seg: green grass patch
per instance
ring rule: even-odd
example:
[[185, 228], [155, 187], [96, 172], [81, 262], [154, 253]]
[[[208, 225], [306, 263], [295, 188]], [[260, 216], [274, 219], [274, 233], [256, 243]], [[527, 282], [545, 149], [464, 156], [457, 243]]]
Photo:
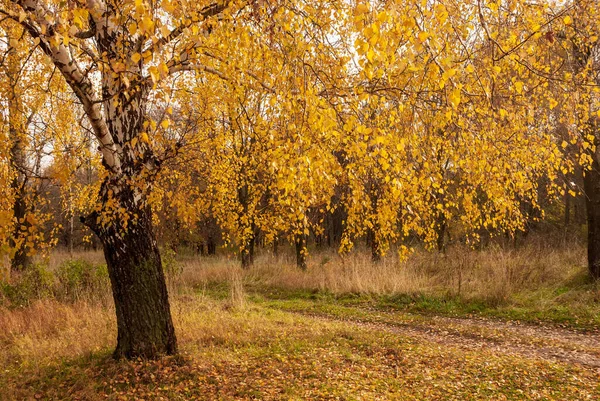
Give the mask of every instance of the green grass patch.
[[[511, 299], [501, 303], [475, 299], [467, 300], [453, 295], [439, 296], [420, 294], [399, 294], [385, 295], [349, 293], [335, 294], [328, 291], [277, 288], [251, 285], [246, 287], [251, 300], [258, 303], [265, 302], [270, 305], [276, 305], [278, 301], [289, 308], [295, 305], [307, 310], [314, 308], [331, 308], [335, 306], [352, 306], [390, 311], [390, 310], [422, 315], [438, 315], [452, 317], [481, 317], [533, 323], [554, 324], [582, 330], [596, 330], [600, 328], [600, 304], [593, 299], [595, 290], [592, 285], [574, 288], [560, 288], [556, 296], [556, 289], [543, 289], [515, 294]], [[567, 302], [560, 302], [566, 298]]]

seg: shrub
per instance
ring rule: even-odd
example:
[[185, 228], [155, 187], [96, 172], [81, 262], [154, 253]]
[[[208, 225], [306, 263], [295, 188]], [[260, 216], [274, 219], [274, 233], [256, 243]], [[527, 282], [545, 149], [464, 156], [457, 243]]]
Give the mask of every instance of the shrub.
[[89, 262], [82, 260], [68, 260], [61, 264], [58, 268], [56, 273], [58, 280], [56, 292], [58, 298], [70, 301], [76, 301], [85, 298], [94, 298], [99, 296], [103, 297], [108, 293], [109, 287], [109, 278], [107, 268], [105, 264], [95, 265]]
[[175, 251], [169, 247], [165, 247], [167, 248], [161, 250], [161, 259], [163, 270], [168, 280], [172, 283], [180, 276], [183, 271], [183, 266], [177, 261], [176, 257], [177, 255]]
[[3, 299], [13, 306], [27, 306], [33, 300], [49, 297], [53, 295], [55, 278], [51, 271], [50, 272], [44, 264], [33, 264], [21, 273], [12, 282], [4, 282], [0, 284], [0, 291]]

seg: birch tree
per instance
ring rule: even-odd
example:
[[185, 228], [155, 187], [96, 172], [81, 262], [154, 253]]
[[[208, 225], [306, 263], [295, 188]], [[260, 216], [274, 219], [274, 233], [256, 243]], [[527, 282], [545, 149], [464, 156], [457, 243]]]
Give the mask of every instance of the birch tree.
[[95, 137], [104, 168], [102, 183], [94, 212], [81, 218], [102, 241], [112, 287], [116, 310], [118, 331], [115, 357], [154, 357], [177, 352], [177, 345], [159, 251], [153, 231], [150, 207], [146, 200], [162, 160], [152, 149], [152, 131], [166, 128], [167, 122], [159, 126], [148, 118], [148, 105], [153, 102], [166, 102], [163, 89], [171, 76], [186, 70], [217, 72], [198, 61], [199, 48], [211, 31], [210, 24], [229, 7], [239, 9], [228, 2], [205, 4], [194, 2], [170, 2], [93, 0], [85, 1], [16, 0], [3, 2], [0, 11], [4, 23], [20, 24], [29, 36], [23, 38], [30, 46], [39, 48], [60, 72], [82, 107]]

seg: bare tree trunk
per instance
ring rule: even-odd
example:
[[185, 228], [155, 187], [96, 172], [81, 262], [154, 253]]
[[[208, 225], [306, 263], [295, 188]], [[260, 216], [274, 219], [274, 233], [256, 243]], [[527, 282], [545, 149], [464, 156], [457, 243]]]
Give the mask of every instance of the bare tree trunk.
[[279, 239], [276, 235], [273, 240], [273, 254], [275, 257], [279, 256]]
[[445, 252], [446, 248], [446, 244], [445, 239], [447, 228], [447, 222], [445, 216], [442, 214], [439, 215], [436, 224], [436, 233], [437, 237], [436, 240], [437, 250], [440, 252]]
[[301, 234], [297, 234], [295, 237], [296, 262], [298, 268], [302, 270], [307, 270], [307, 248], [306, 250], [307, 242], [307, 236], [303, 233]]
[[14, 192], [14, 199], [13, 210], [14, 226], [10, 244], [15, 253], [11, 260], [11, 271], [21, 271], [26, 269], [32, 264], [32, 259], [28, 253], [27, 241], [30, 225], [27, 216], [31, 208], [28, 204], [27, 199], [28, 177], [26, 173], [27, 163], [25, 150], [26, 146], [26, 119], [24, 115], [23, 103], [18, 88], [19, 72], [21, 64], [15, 49], [11, 47], [8, 52], [6, 74], [8, 78], [10, 87], [8, 95], [8, 109], [9, 137], [12, 141], [10, 148], [10, 162], [14, 175], [11, 186]]
[[69, 254], [70, 258], [73, 258], [74, 244], [74, 220], [73, 199], [72, 190], [69, 186], [69, 225], [68, 242], [68, 246]]
[[371, 253], [371, 258], [373, 262], [379, 262], [381, 259], [381, 251], [377, 236], [374, 230], [373, 229], [369, 229], [367, 233], [367, 237], [369, 238], [369, 242]]
[[584, 185], [586, 200], [587, 220], [588, 242], [588, 267], [590, 276], [595, 280], [600, 279], [600, 165], [594, 156], [591, 169], [584, 172]]
[[[243, 242], [240, 251], [241, 265], [243, 269], [248, 269], [254, 264], [254, 256], [256, 237], [256, 228], [254, 222], [250, 222], [250, 227], [251, 233], [249, 237], [243, 236], [242, 240]], [[242, 216], [247, 216], [249, 207], [249, 192], [248, 185], [244, 184], [242, 187], [238, 188], [238, 200], [242, 207], [242, 214], [239, 218], [240, 224], [248, 224], [246, 223], [242, 223], [244, 220]]]
[[372, 213], [374, 217], [373, 227], [368, 229], [367, 234], [370, 239], [371, 253], [371, 257], [373, 262], [379, 262], [381, 259], [381, 252], [382, 252], [379, 235], [378, 233], [379, 229], [379, 224], [377, 220], [379, 197], [379, 186], [375, 179], [372, 179], [369, 190], [369, 195], [372, 209]]
[[249, 269], [254, 263], [255, 239], [254, 230], [252, 234], [249, 239], [246, 239], [244, 244], [241, 250], [241, 264], [243, 269]]
[[215, 241], [213, 237], [210, 235], [209, 234], [207, 241], [207, 254], [211, 256], [216, 255], [216, 250], [217, 246]]
[[564, 221], [564, 226], [565, 232], [567, 232], [571, 222], [570, 215], [571, 217], [571, 195], [567, 192], [569, 191], [565, 191], [565, 200]]
[[25, 271], [32, 263], [32, 258], [29, 254], [27, 249], [26, 242], [27, 230], [30, 225], [26, 219], [28, 210], [25, 198], [25, 189], [21, 187], [17, 187], [17, 191], [13, 208], [13, 215], [15, 222], [15, 227], [11, 241], [11, 246], [15, 248], [15, 253], [11, 260], [11, 271]]

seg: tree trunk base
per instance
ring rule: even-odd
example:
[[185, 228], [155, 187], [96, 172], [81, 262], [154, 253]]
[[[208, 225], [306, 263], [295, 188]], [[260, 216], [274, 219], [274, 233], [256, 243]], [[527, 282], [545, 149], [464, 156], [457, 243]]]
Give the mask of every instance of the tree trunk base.
[[593, 155], [593, 161], [591, 169], [584, 172], [584, 186], [586, 198], [588, 241], [588, 266], [590, 277], [595, 281], [600, 280], [600, 165]]
[[123, 358], [129, 359], [138, 358], [154, 359], [163, 356], [177, 353], [177, 344], [170, 309], [164, 273], [158, 248], [151, 225], [151, 213], [149, 208], [134, 210], [130, 215], [138, 217], [130, 219], [127, 228], [117, 224], [104, 227], [97, 224], [97, 212], [83, 220], [98, 236], [102, 243], [111, 282], [117, 320], [117, 346], [113, 354], [116, 359]]

